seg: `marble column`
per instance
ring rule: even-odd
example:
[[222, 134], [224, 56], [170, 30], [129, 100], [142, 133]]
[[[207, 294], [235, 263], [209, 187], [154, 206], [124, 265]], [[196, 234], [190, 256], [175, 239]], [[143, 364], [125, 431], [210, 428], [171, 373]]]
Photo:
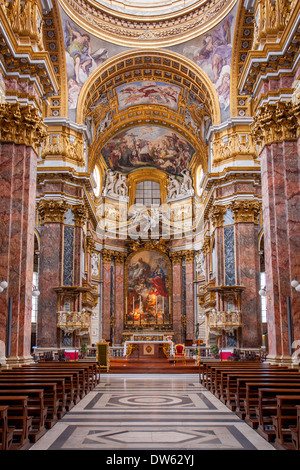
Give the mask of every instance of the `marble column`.
[[195, 252], [191, 251], [185, 254], [186, 279], [186, 297], [185, 295], [186, 301], [186, 340], [190, 341], [194, 341], [195, 337], [194, 312], [194, 253]]
[[0, 278], [8, 282], [8, 288], [0, 294], [0, 333], [0, 353], [2, 357], [1, 361], [5, 362], [4, 357], [8, 339], [6, 335], [8, 299], [12, 298], [12, 315], [11, 338], [10, 357], [6, 358], [6, 362], [22, 362], [30, 359], [31, 317], [31, 308], [33, 273], [34, 233], [36, 185], [36, 152], [29, 146], [2, 142], [0, 148], [1, 199], [0, 210], [1, 223], [0, 228]]
[[261, 206], [259, 201], [247, 200], [235, 200], [231, 205], [231, 209], [234, 215], [235, 226], [234, 227], [234, 238], [236, 270], [236, 284], [244, 287], [241, 297], [242, 327], [241, 332], [241, 345], [245, 348], [254, 348], [261, 347], [262, 343], [261, 317], [260, 298], [258, 292], [260, 288], [259, 269], [258, 236], [258, 219]]
[[114, 303], [115, 301], [114, 310], [114, 344], [122, 344], [122, 337], [124, 321], [124, 285], [124, 262], [125, 254], [121, 253], [118, 253], [118, 256], [115, 257], [115, 261], [114, 292], [115, 296]]
[[37, 321], [37, 347], [42, 348], [56, 348], [58, 345], [57, 328], [57, 319], [58, 301], [57, 294], [54, 288], [63, 285], [62, 270], [64, 238], [64, 214], [68, 207], [64, 201], [48, 200], [41, 200], [38, 205], [38, 211], [40, 219], [40, 255], [39, 278], [39, 288], [40, 292], [39, 301], [39, 309]]
[[170, 258], [172, 259], [172, 287], [173, 285], [172, 294], [172, 300], [173, 324], [174, 338], [176, 343], [180, 343], [183, 341], [182, 330], [182, 258], [181, 254], [175, 252], [170, 254]]
[[102, 336], [106, 341], [110, 341], [111, 337], [110, 331], [111, 325], [111, 303], [112, 299], [111, 294], [111, 290], [112, 286], [111, 283], [112, 253], [108, 250], [104, 249], [102, 252], [102, 262], [103, 284], [103, 293], [102, 297], [103, 301], [102, 308]]
[[[215, 270], [216, 268], [215, 277], [215, 281], [217, 286], [225, 284], [224, 273], [224, 261], [225, 257], [224, 248], [224, 230], [223, 226], [224, 216], [227, 207], [220, 205], [215, 204], [210, 213], [210, 219], [213, 225], [214, 229], [213, 236], [214, 236], [215, 262]], [[219, 308], [218, 297], [217, 298], [217, 303], [216, 307]]]
[[300, 166], [299, 125], [299, 111], [300, 105], [288, 101], [269, 104], [259, 109], [253, 123], [253, 133], [262, 150], [260, 154], [262, 181], [262, 193], [265, 257], [269, 358], [277, 362], [291, 362], [291, 345], [289, 338], [287, 298], [291, 299], [292, 323], [295, 342], [300, 340], [300, 295], [291, 286], [291, 281], [295, 279], [300, 280], [300, 213], [299, 209], [300, 195], [299, 170]]
[[287, 308], [287, 298], [290, 296], [293, 322], [294, 340], [300, 340], [300, 295], [291, 286], [291, 281], [295, 278], [300, 280], [300, 244], [299, 240], [300, 224], [299, 197], [300, 193], [299, 174], [299, 164], [300, 160], [296, 141], [273, 143], [264, 148], [261, 155], [264, 219], [265, 249], [265, 261], [267, 289], [267, 303], [269, 350], [270, 356], [283, 358], [290, 355], [289, 350], [290, 346], [289, 342]]

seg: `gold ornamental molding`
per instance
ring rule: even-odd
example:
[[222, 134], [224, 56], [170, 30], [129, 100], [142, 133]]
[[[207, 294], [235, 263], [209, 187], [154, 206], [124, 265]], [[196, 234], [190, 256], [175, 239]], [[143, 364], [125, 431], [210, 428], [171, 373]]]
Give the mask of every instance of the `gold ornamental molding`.
[[250, 223], [259, 224], [259, 217], [262, 207], [261, 201], [253, 200], [236, 200], [231, 203], [230, 208], [233, 213], [234, 217], [234, 223]]
[[81, 135], [74, 138], [65, 131], [60, 131], [62, 132], [57, 132], [48, 134], [42, 145], [41, 155], [40, 155], [42, 159], [60, 160], [62, 159], [68, 161], [74, 162], [75, 161], [77, 165], [81, 166], [85, 165], [84, 159], [83, 144], [83, 139]]
[[180, 250], [182, 251], [171, 252], [170, 251], [169, 256], [172, 261], [173, 265], [177, 265], [182, 263], [182, 260], [185, 259], [185, 262], [188, 263], [193, 262], [194, 260], [195, 253], [194, 250]]
[[127, 256], [127, 253], [114, 250], [110, 250], [105, 248], [102, 251], [102, 261], [105, 263], [111, 263], [112, 260], [114, 260], [115, 264], [122, 264], [124, 263]]
[[299, 114], [300, 104], [298, 103], [294, 103], [291, 101], [279, 101], [275, 103], [268, 103], [259, 108], [251, 127], [252, 133], [260, 152], [264, 146], [277, 142], [282, 142], [286, 140], [296, 140], [299, 135], [300, 123]]
[[[129, 14], [106, 7], [97, 0], [60, 0], [60, 4], [66, 13], [80, 26], [91, 34], [104, 40], [128, 47], [134, 47], [138, 46], [143, 48], [151, 46], [171, 46], [193, 38], [205, 33], [219, 23], [233, 8], [238, 0], [198, 0], [188, 7], [184, 7], [176, 11], [156, 15], [142, 14]], [[147, 6], [151, 11], [151, 1]]]
[[4, 103], [0, 105], [0, 141], [3, 143], [10, 143], [21, 144], [32, 147], [38, 154], [39, 149], [47, 134], [46, 127], [38, 113], [37, 109], [28, 105], [22, 106], [18, 103]]
[[66, 202], [61, 200], [45, 200], [43, 199], [38, 202], [37, 206], [37, 210], [40, 217], [40, 224], [43, 225], [46, 223], [59, 223], [64, 224], [64, 219], [65, 213], [68, 209], [70, 205]]

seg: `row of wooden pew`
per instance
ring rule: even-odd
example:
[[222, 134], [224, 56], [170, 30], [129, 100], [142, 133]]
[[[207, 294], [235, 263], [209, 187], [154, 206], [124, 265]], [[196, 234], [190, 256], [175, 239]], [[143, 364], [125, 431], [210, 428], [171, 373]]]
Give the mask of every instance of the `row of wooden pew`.
[[0, 371], [0, 450], [26, 450], [39, 439], [60, 419], [70, 410], [90, 391], [100, 382], [100, 365], [96, 362], [64, 362], [55, 361], [34, 363]]
[[199, 366], [199, 381], [203, 385], [225, 404], [229, 409], [233, 411], [250, 426], [254, 429], [277, 449], [300, 450], [300, 373], [299, 368], [290, 368], [273, 364], [256, 362], [202, 361]]

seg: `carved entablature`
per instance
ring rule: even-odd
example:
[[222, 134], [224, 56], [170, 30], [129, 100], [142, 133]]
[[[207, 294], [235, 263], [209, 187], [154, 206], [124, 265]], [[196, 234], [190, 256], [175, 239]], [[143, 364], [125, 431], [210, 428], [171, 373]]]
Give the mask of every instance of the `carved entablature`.
[[295, 140], [299, 135], [299, 104], [295, 104], [291, 101], [281, 101], [276, 103], [268, 103], [262, 107], [259, 108], [251, 127], [252, 129], [253, 136], [256, 141], [259, 151], [266, 145], [268, 145], [274, 142], [281, 142], [285, 140]]
[[213, 143], [213, 164], [215, 165], [228, 159], [234, 159], [238, 158], [247, 159], [256, 157], [255, 150], [252, 137], [248, 130], [245, 132], [243, 128], [241, 131], [235, 130], [232, 132], [224, 134], [220, 136], [215, 136]]
[[18, 103], [4, 103], [0, 105], [0, 141], [2, 142], [20, 144], [30, 146], [38, 153], [41, 144], [46, 136], [46, 127], [38, 113], [37, 109], [28, 105], [22, 106]]
[[45, 200], [43, 199], [38, 202], [37, 207], [38, 212], [40, 219], [40, 224], [43, 225], [46, 223], [64, 223], [64, 219], [65, 213], [68, 209], [69, 205], [66, 201], [58, 200]]
[[73, 137], [62, 132], [48, 134], [44, 142], [41, 152], [41, 158], [45, 159], [58, 158], [66, 159], [74, 161], [83, 167], [84, 163], [83, 140], [81, 136], [79, 137], [71, 138]]
[[255, 224], [259, 224], [259, 215], [261, 211], [261, 202], [254, 200], [236, 200], [231, 203], [230, 208], [233, 213], [235, 223], [248, 223], [250, 222]]

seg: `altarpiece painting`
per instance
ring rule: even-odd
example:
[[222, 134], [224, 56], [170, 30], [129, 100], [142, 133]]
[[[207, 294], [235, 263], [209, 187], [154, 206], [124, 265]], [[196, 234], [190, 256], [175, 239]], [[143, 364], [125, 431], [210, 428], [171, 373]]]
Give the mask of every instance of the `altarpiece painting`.
[[140, 326], [145, 328], [164, 327], [164, 329], [172, 325], [170, 298], [170, 272], [169, 263], [166, 257], [159, 252], [143, 250], [136, 253], [127, 261], [126, 284], [125, 315], [125, 326], [127, 328]]

